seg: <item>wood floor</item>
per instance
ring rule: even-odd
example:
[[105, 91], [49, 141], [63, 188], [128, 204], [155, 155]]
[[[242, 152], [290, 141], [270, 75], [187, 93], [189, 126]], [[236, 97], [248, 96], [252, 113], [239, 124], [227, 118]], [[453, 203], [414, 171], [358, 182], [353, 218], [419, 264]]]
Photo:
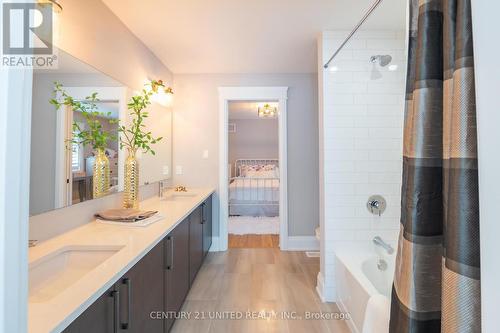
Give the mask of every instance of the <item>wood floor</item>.
[[228, 247], [231, 248], [279, 248], [279, 235], [267, 234], [248, 234], [242, 235], [228, 234]]
[[171, 332], [178, 333], [290, 333], [349, 333], [346, 321], [334, 319], [306, 319], [307, 312], [317, 314], [321, 312], [335, 316], [339, 311], [335, 303], [322, 303], [315, 290], [317, 274], [319, 270], [319, 258], [307, 258], [303, 252], [284, 252], [274, 248], [238, 249], [221, 252], [209, 253], [195, 280], [184, 304], [181, 314], [191, 319], [177, 319]]

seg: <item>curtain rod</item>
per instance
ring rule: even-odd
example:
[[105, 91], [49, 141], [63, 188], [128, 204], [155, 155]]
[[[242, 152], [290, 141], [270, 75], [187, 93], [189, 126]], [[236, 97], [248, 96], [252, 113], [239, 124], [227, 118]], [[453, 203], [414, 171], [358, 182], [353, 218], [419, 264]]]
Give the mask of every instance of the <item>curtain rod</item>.
[[340, 46], [330, 58], [324, 66], [325, 69], [329, 67], [329, 65], [337, 55], [352, 37], [367, 19], [371, 14], [380, 4], [383, 0], [376, 0], [359, 22], [354, 28], [344, 41], [342, 43]]

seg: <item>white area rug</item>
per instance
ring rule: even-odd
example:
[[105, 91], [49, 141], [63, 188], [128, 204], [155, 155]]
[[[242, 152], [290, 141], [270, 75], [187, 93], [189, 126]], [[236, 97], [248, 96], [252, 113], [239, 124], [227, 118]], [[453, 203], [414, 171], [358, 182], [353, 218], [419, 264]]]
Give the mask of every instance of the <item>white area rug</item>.
[[262, 217], [240, 216], [229, 216], [228, 233], [231, 234], [241, 235], [248, 234], [279, 234], [280, 224], [279, 217]]

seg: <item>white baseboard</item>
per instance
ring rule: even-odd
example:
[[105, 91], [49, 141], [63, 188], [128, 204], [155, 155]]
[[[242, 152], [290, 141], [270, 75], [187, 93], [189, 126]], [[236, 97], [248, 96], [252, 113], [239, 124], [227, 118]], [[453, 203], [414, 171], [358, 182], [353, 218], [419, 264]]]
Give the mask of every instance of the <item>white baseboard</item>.
[[319, 242], [316, 238], [315, 236], [289, 236], [288, 238], [287, 245], [287, 249], [285, 250], [292, 251], [319, 251]]
[[219, 242], [219, 237], [217, 236], [212, 236], [212, 244], [209, 250], [209, 252], [218, 252], [220, 251]]
[[317, 280], [316, 291], [318, 294], [318, 295], [323, 303], [326, 302], [324, 296], [324, 281], [321, 272], [318, 272], [317, 276]]
[[326, 288], [325, 285], [324, 276], [320, 273], [322, 272], [318, 272], [316, 290], [322, 302], [335, 302], [337, 301], [336, 294], [334, 288]]

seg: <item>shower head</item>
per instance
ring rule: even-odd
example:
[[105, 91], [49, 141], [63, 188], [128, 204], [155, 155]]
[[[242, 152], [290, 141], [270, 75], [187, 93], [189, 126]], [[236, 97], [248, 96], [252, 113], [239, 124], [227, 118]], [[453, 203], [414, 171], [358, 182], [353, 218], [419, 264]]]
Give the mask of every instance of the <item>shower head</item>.
[[384, 67], [388, 65], [389, 65], [392, 60], [392, 56], [390, 55], [373, 55], [375, 56], [371, 56], [370, 61], [372, 62], [373, 66], [370, 78], [372, 80], [376, 80], [382, 78], [382, 73], [378, 70], [380, 69], [376, 66], [378, 62], [379, 67]]
[[371, 57], [370, 60], [374, 64], [378, 62], [378, 64], [382, 67], [384, 67], [388, 65], [392, 60], [392, 56], [390, 55], [375, 55]]

